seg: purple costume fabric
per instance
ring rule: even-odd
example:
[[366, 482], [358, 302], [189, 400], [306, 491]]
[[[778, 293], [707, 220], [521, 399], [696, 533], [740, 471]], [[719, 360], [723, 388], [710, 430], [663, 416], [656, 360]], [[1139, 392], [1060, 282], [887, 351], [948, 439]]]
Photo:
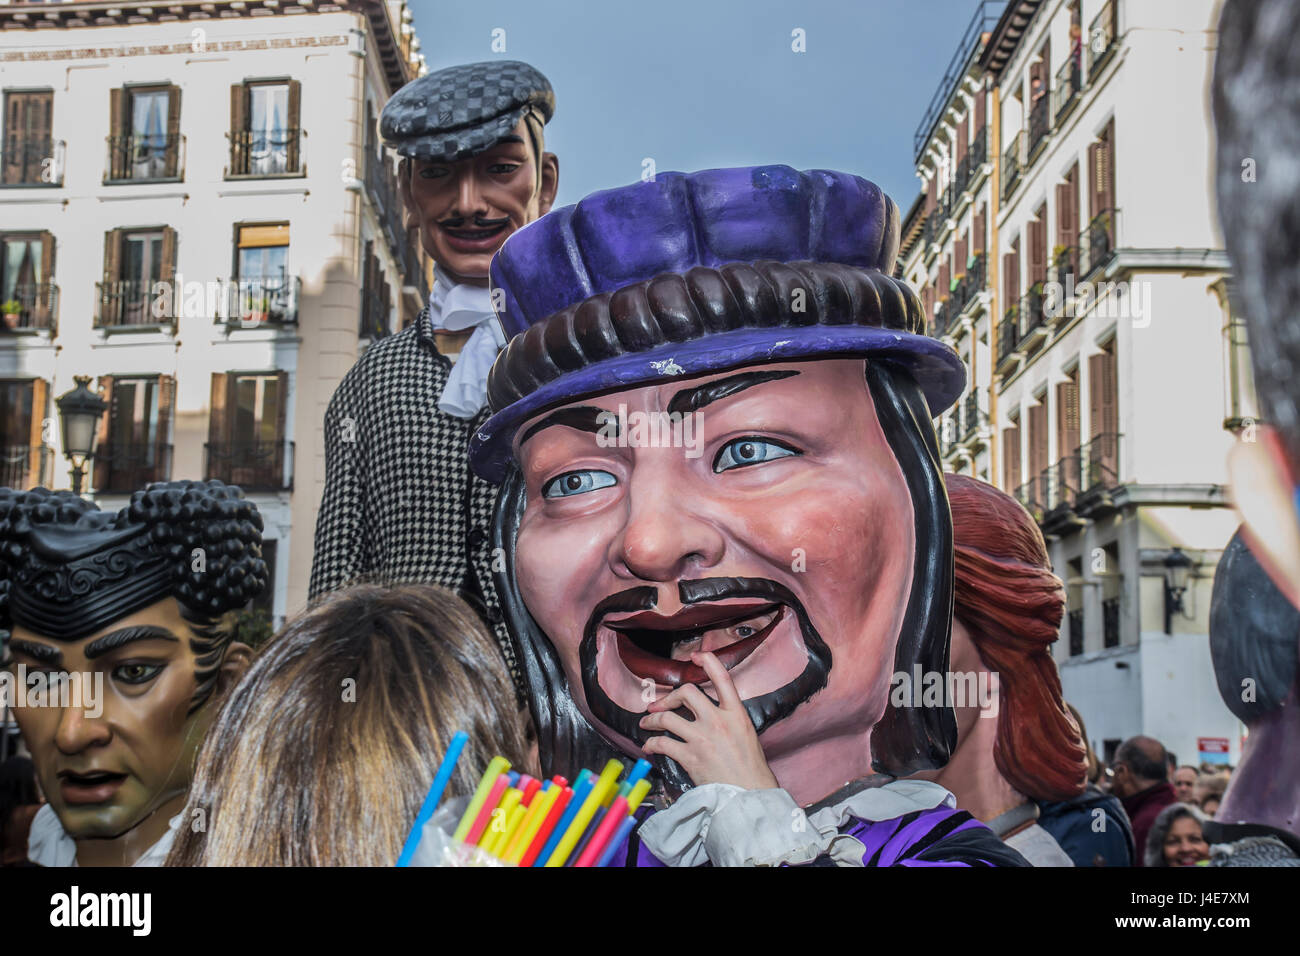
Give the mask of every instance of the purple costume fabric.
[[[1004, 844], [983, 824], [964, 811], [942, 806], [883, 821], [853, 820], [839, 831], [855, 838], [865, 846], [861, 865], [872, 867], [909, 866], [1023, 867], [1029, 865], [1019, 853]], [[663, 867], [663, 863], [641, 844], [635, 830], [627, 842], [616, 852], [609, 866]], [[643, 811], [636, 814], [643, 823], [654, 811]], [[826, 857], [809, 865], [832, 865]], [[629, 848], [634, 848], [635, 858], [629, 862]]]

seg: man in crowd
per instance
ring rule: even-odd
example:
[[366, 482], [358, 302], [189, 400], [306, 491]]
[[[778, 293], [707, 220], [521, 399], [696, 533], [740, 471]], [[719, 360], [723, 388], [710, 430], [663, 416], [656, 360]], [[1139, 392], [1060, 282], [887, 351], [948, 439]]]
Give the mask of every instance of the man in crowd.
[[1144, 736], [1135, 736], [1123, 742], [1117, 750], [1112, 765], [1114, 775], [1111, 792], [1119, 797], [1131, 822], [1138, 860], [1143, 859], [1148, 834], [1160, 811], [1169, 805], [1178, 801], [1174, 789], [1168, 782], [1168, 759], [1166, 749], [1158, 740]]
[[[487, 528], [496, 494], [491, 486], [471, 474], [466, 457], [466, 442], [484, 416], [487, 373], [505, 340], [493, 314], [487, 283], [489, 261], [510, 234], [550, 210], [558, 185], [558, 160], [544, 149], [543, 129], [554, 113], [555, 98], [548, 80], [532, 66], [516, 61], [491, 61], [447, 68], [408, 83], [386, 104], [380, 122], [383, 139], [403, 157], [398, 182], [408, 214], [418, 222], [422, 244], [437, 265], [429, 305], [409, 328], [372, 346], [349, 372], [331, 400], [325, 419], [326, 485], [317, 524], [310, 594], [313, 598], [364, 577], [438, 584], [459, 591], [495, 630], [512, 674], [518, 675], [493, 584]], [[470, 332], [454, 363], [441, 351]]]
[[1194, 803], [1194, 794], [1199, 774], [1198, 768], [1188, 765], [1183, 765], [1176, 768], [1172, 776], [1172, 783], [1178, 802]]

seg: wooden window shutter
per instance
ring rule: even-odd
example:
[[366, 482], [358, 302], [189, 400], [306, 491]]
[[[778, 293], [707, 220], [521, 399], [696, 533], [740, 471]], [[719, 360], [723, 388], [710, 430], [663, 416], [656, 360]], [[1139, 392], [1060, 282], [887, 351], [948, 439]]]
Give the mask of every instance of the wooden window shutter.
[[1103, 394], [1105, 386], [1103, 366], [1106, 359], [1105, 352], [1089, 356], [1090, 425], [1089, 437], [1094, 439], [1105, 431], [1102, 408], [1103, 404]]
[[985, 208], [983, 204], [973, 218], [972, 241], [972, 252], [977, 255], [985, 251]]
[[956, 274], [961, 275], [965, 274], [967, 270], [968, 255], [967, 250], [969, 242], [969, 231], [963, 237], [954, 243], [954, 267]]
[[301, 134], [300, 130], [301, 96], [301, 82], [296, 80], [290, 80], [288, 86], [288, 130], [287, 167], [289, 171], [294, 172], [299, 171]]
[[35, 290], [34, 309], [34, 317], [38, 328], [44, 325], [52, 318], [53, 292], [50, 284], [54, 282], [55, 251], [56, 247], [53, 234], [44, 230], [40, 233], [41, 251], [41, 268], [35, 279], [39, 287]]
[[161, 280], [169, 283], [174, 281], [176, 270], [177, 234], [172, 227], [164, 227], [162, 231], [162, 259], [160, 273]]
[[1056, 226], [1056, 246], [1067, 246], [1071, 244], [1069, 240], [1068, 186], [1059, 183], [1055, 188]]
[[1003, 281], [1004, 310], [1010, 308], [1016, 298], [1014, 287], [1013, 276], [1015, 268], [1014, 252], [1008, 252], [1003, 255], [1002, 259]]
[[122, 238], [120, 229], [115, 229], [105, 233], [103, 271], [102, 285], [96, 306], [96, 316], [101, 324], [113, 324], [116, 316], [116, 306], [119, 301], [118, 292], [118, 284], [120, 280], [120, 255]]
[[1087, 162], [1087, 189], [1089, 204], [1089, 220], [1093, 219], [1100, 213], [1098, 192], [1096, 186], [1098, 179], [1098, 163], [1099, 143], [1094, 142], [1088, 145]]
[[975, 95], [975, 103], [974, 112], [976, 133], [986, 125], [986, 95], [985, 91], [982, 87]]
[[30, 425], [29, 456], [27, 487], [45, 484], [42, 472], [42, 458], [47, 453], [44, 447], [44, 423], [47, 418], [49, 394], [48, 384], [45, 380], [39, 378], [32, 380], [32, 411]]
[[1047, 410], [1044, 395], [1039, 404], [1029, 407], [1029, 467], [1031, 480], [1037, 479], [1048, 466]]
[[1101, 360], [1102, 380], [1102, 395], [1101, 414], [1104, 428], [1102, 433], [1114, 435], [1118, 433], [1118, 408], [1116, 356], [1113, 351], [1102, 352]]
[[1078, 449], [1080, 441], [1078, 395], [1078, 384], [1073, 379], [1057, 384], [1056, 392], [1057, 430], [1058, 440], [1057, 444], [1059, 457], [1064, 458], [1075, 453]]
[[130, 132], [127, 126], [127, 100], [126, 91], [122, 88], [110, 89], [110, 179], [115, 180], [125, 179], [130, 150], [130, 145], [126, 138]]
[[171, 472], [170, 441], [171, 427], [174, 411], [176, 383], [174, 376], [160, 375], [158, 379], [158, 412], [155, 437], [155, 465], [154, 480], [169, 480]]
[[1003, 431], [1003, 454], [1005, 491], [1012, 492], [1021, 485], [1020, 432], [1018, 422]]
[[940, 267], [939, 273], [938, 290], [938, 295], [940, 299], [948, 298], [950, 281], [950, 268], [949, 263], [945, 257]]
[[236, 175], [248, 174], [247, 87], [242, 83], [230, 85], [231, 113], [230, 139], [231, 145], [231, 174]]
[[100, 421], [98, 433], [98, 451], [94, 461], [93, 472], [93, 487], [98, 491], [104, 491], [112, 487], [112, 454], [113, 426], [115, 418], [115, 396], [112, 375], [104, 375], [99, 377], [97, 382], [101, 397], [107, 401], [108, 405]]
[[1099, 151], [1100, 169], [1099, 167], [1100, 187], [1099, 191], [1102, 198], [1102, 210], [1112, 210], [1115, 205], [1115, 179], [1114, 168], [1115, 154], [1114, 131], [1114, 119], [1108, 123]]
[[209, 473], [213, 473], [212, 462], [214, 454], [224, 455], [229, 453], [229, 448], [223, 448], [231, 439], [231, 418], [229, 414], [230, 400], [233, 387], [233, 376], [228, 373], [215, 372], [211, 374], [209, 427], [208, 440], [210, 445], [209, 458]]
[[955, 158], [957, 162], [961, 162], [964, 158], [967, 152], [968, 144], [968, 117], [964, 117], [958, 121], [956, 133]]
[[168, 108], [167, 137], [165, 165], [165, 174], [168, 178], [178, 176], [180, 151], [180, 121], [181, 91], [179, 87], [175, 85], [168, 87]]
[[6, 115], [5, 116], [4, 140], [6, 147], [4, 154], [3, 173], [3, 183], [14, 184], [22, 182], [23, 168], [20, 152], [12, 147], [23, 137], [23, 94], [10, 92], [4, 94]]
[[1035, 219], [1029, 224], [1030, 258], [1030, 285], [1044, 281], [1046, 269], [1046, 225], [1045, 221], [1046, 209], [1045, 204], [1037, 211]]

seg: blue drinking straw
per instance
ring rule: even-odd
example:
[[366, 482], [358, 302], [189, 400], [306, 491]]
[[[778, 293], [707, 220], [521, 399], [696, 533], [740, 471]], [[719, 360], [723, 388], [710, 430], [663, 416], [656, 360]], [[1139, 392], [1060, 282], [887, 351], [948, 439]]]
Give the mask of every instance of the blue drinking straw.
[[564, 812], [534, 863], [533, 867], [544, 867], [586, 799], [597, 780], [596, 776], [590, 770], [584, 769], [579, 775], [578, 780], [574, 786], [574, 792]]
[[596, 864], [599, 867], [607, 867], [620, 846], [625, 845], [633, 828], [637, 822], [636, 815], [629, 815], [627, 819], [622, 822], [611, 838], [609, 843]]
[[455, 769], [458, 760], [468, 741], [468, 733], [460, 731], [455, 734], [439, 767], [395, 866], [408, 867], [421, 840], [425, 825], [437, 807]]
[[638, 759], [628, 776], [626, 782], [629, 787], [629, 789], [645, 777], [651, 768], [650, 762], [644, 759]]

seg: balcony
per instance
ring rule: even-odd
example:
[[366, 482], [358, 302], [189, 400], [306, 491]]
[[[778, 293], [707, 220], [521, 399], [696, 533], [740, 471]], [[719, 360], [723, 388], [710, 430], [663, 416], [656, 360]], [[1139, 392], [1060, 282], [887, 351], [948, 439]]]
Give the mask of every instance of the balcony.
[[1047, 332], [1045, 300], [1043, 293], [1043, 282], [1037, 282], [1031, 288], [1026, 296], [1021, 299], [1020, 308], [1021, 327], [1017, 347], [1027, 355], [1047, 338]]
[[385, 233], [390, 249], [395, 257], [399, 258], [404, 241], [404, 216], [395, 176], [386, 151], [381, 158], [368, 149], [365, 155], [365, 183], [367, 192]]
[[105, 185], [133, 183], [180, 181], [183, 177], [185, 138], [182, 134], [134, 134], [107, 137], [108, 153], [108, 166], [104, 180]]
[[1082, 655], [1084, 651], [1083, 609], [1075, 609], [1068, 612], [1067, 618], [1068, 624], [1069, 655], [1073, 657]]
[[142, 488], [151, 482], [171, 480], [172, 446], [160, 444], [138, 445], [110, 443], [108, 447], [101, 447], [96, 453], [94, 459], [94, 489], [101, 493], [129, 493]]
[[968, 187], [974, 184], [982, 167], [987, 159], [987, 127], [981, 127], [972, 141], [968, 150], [956, 169], [955, 184], [958, 202]]
[[1116, 226], [1118, 215], [1118, 209], [1107, 209], [1095, 216], [1081, 233], [1079, 239], [1079, 247], [1083, 253], [1084, 262], [1081, 264], [1080, 277], [1086, 279], [1109, 262], [1116, 250]]
[[59, 291], [58, 286], [51, 282], [39, 283], [23, 283], [15, 286], [12, 298], [0, 304], [0, 332], [41, 331], [53, 331], [56, 327]]
[[961, 409], [962, 413], [962, 424], [961, 439], [962, 443], [972, 447], [983, 444], [988, 436], [988, 419], [986, 413], [980, 408], [979, 387], [975, 386], [971, 388], [963, 402]]
[[1054, 535], [1067, 535], [1083, 527], [1084, 523], [1072, 509], [1080, 487], [1080, 474], [1081, 456], [1077, 451], [1064, 457], [1044, 472], [1044, 514], [1041, 522], [1044, 533]]
[[246, 492], [292, 491], [293, 487], [294, 442], [232, 441], [219, 443], [206, 443], [204, 447], [207, 458], [205, 474], [207, 479], [217, 479], [240, 488]]
[[1009, 142], [1008, 148], [1004, 151], [1002, 159], [1001, 186], [1001, 198], [1004, 203], [1019, 183], [1021, 172], [1020, 156], [1024, 137], [1024, 130], [1016, 133]]
[[66, 145], [64, 141], [45, 137], [35, 137], [19, 133], [7, 137], [0, 158], [0, 187], [8, 188], [17, 187], [57, 188], [63, 185]]
[[225, 169], [224, 178], [228, 180], [250, 178], [299, 177], [305, 175], [305, 165], [303, 161], [303, 142], [307, 133], [299, 128], [269, 131], [257, 131], [241, 130], [228, 134], [230, 141], [230, 165]]
[[0, 487], [25, 490], [37, 485], [48, 485], [52, 483], [52, 469], [53, 457], [52, 450], [47, 446], [10, 445], [12, 446], [0, 446]]
[[1120, 622], [1120, 612], [1121, 600], [1119, 596], [1103, 599], [1102, 603], [1103, 619], [1103, 647], [1108, 648], [1119, 647], [1121, 643]]
[[932, 337], [941, 338], [949, 333], [951, 324], [952, 303], [951, 299], [944, 299], [935, 306], [933, 330]]
[[1087, 44], [1088, 50], [1087, 65], [1088, 83], [1095, 82], [1097, 75], [1113, 55], [1116, 48], [1117, 28], [1117, 9], [1115, 0], [1107, 0], [1101, 11], [1090, 24], [1087, 36]]
[[1004, 317], [998, 325], [998, 358], [997, 370], [999, 374], [1003, 374], [1012, 367], [1017, 357], [1017, 347], [1019, 340], [1019, 305], [1013, 305], [1004, 313]]
[[421, 268], [420, 241], [418, 236], [414, 242], [405, 242], [402, 247], [403, 279], [404, 285], [416, 289], [419, 295], [421, 308], [429, 300], [429, 291], [427, 275], [425, 270]]
[[[170, 293], [170, 283], [162, 283], [155, 280], [119, 280], [114, 282], [96, 283], [96, 310], [93, 327], [107, 330], [175, 328], [174, 298]], [[155, 295], [154, 286], [159, 285], [160, 289]]]
[[965, 314], [970, 306], [974, 303], [985, 289], [985, 277], [986, 254], [981, 252], [971, 257], [966, 273], [960, 280], [954, 297], [958, 313]]
[[1036, 522], [1041, 522], [1043, 511], [1040, 495], [1042, 484], [1039, 478], [1034, 478], [1015, 489], [1013, 495], [1030, 514]]
[[280, 275], [272, 277], [244, 277], [232, 278], [228, 285], [228, 299], [225, 320], [229, 325], [246, 328], [268, 325], [295, 325], [298, 321], [298, 307], [302, 281], [296, 276], [288, 277]]
[[1042, 91], [1031, 107], [1029, 116], [1027, 157], [1026, 164], [1031, 166], [1046, 144], [1046, 138], [1051, 129], [1050, 112], [1050, 101], [1046, 91]]
[[1119, 486], [1119, 453], [1120, 435], [1112, 433], [1102, 433], [1080, 447], [1080, 482], [1075, 504], [1077, 510], [1081, 515], [1099, 517], [1111, 513], [1115, 510], [1110, 492]]
[[1081, 90], [1081, 70], [1077, 60], [1069, 59], [1056, 74], [1054, 90], [1052, 94], [1053, 104], [1052, 108], [1054, 128], [1059, 129], [1063, 122], [1078, 103]]

